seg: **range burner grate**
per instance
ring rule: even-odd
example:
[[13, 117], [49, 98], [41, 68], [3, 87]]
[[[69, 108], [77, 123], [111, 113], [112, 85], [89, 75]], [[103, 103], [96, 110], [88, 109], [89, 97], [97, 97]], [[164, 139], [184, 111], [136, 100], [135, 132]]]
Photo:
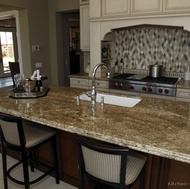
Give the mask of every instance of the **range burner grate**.
[[124, 73], [122, 74], [120, 74], [113, 77], [113, 79], [118, 79], [127, 80], [127, 78], [132, 76], [136, 74]]
[[153, 82], [157, 83], [170, 84], [175, 84], [178, 80], [178, 78], [163, 77], [155, 78], [148, 76], [144, 78], [140, 81], [147, 82]]

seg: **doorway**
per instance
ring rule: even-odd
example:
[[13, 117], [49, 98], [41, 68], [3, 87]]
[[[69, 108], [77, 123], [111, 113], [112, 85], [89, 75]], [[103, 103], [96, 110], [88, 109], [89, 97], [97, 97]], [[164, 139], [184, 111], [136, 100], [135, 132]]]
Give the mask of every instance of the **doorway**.
[[62, 30], [63, 48], [62, 53], [63, 51], [63, 72], [62, 77], [65, 77], [61, 79], [64, 81], [63, 84], [65, 86], [70, 86], [70, 80], [69, 75], [72, 74], [80, 73], [80, 18], [78, 10], [77, 12], [73, 12], [65, 13], [62, 14], [62, 25], [63, 29]]
[[11, 74], [9, 66], [9, 62], [14, 62], [18, 60], [18, 51], [17, 47], [16, 28], [16, 23], [15, 18], [11, 18], [9, 19], [1, 20], [0, 23], [0, 78], [7, 77], [11, 76]]

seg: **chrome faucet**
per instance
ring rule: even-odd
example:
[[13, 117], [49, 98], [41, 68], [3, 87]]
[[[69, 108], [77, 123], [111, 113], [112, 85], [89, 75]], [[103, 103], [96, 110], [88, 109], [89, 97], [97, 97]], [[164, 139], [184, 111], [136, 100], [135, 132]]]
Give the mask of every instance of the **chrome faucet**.
[[95, 84], [95, 80], [96, 72], [99, 67], [104, 66], [107, 70], [107, 78], [110, 78], [110, 71], [108, 67], [105, 63], [101, 63], [99, 64], [98, 64], [94, 67], [92, 75], [92, 83], [91, 94], [89, 95], [91, 98], [92, 104], [95, 104], [96, 100], [96, 93]]

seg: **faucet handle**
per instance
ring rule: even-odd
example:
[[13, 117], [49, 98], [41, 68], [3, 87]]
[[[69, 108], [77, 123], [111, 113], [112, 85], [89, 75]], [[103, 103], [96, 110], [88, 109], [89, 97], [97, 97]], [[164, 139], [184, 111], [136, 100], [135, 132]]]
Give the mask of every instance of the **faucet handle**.
[[108, 79], [109, 77], [110, 79], [110, 72], [109, 72], [106, 74]]
[[92, 94], [91, 91], [89, 91], [87, 92], [82, 93], [86, 95], [89, 97], [91, 97]]
[[100, 103], [100, 105], [104, 105], [104, 96], [101, 96]]

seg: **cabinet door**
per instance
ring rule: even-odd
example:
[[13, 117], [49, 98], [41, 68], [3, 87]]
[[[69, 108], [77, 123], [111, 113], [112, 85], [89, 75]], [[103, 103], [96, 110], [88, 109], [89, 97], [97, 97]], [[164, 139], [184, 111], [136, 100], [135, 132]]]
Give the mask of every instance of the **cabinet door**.
[[59, 135], [60, 140], [59, 141], [60, 151], [59, 151], [61, 159], [60, 167], [61, 171], [61, 176], [65, 182], [67, 182], [73, 185], [79, 184], [78, 183], [79, 176], [78, 165], [78, 159], [77, 154], [76, 143], [73, 137], [72, 133], [67, 132], [63, 131], [60, 131], [60, 137]]
[[162, 1], [160, 0], [150, 0], [152, 1], [148, 0], [131, 0], [131, 14], [147, 13], [157, 13], [162, 11]]
[[129, 13], [129, 0], [102, 0], [102, 16], [109, 16], [124, 15]]
[[80, 88], [87, 89], [88, 89], [88, 79], [74, 78], [70, 78], [70, 87]]
[[176, 98], [176, 100], [190, 102], [190, 90], [184, 89], [177, 89]]
[[82, 5], [85, 4], [89, 4], [89, 0], [80, 0], [80, 4]]
[[[95, 86], [97, 91], [104, 91], [109, 92], [109, 82], [107, 81], [100, 80], [96, 80], [95, 82]], [[91, 79], [89, 82], [89, 87], [91, 87], [92, 83]]]
[[81, 45], [81, 50], [85, 51], [89, 51], [90, 49], [90, 29], [89, 12], [89, 5], [83, 5], [85, 6], [80, 6], [80, 29]]
[[176, 12], [180, 11], [181, 12], [190, 10], [190, 0], [164, 0], [164, 11], [166, 12], [175, 11], [173, 12], [178, 11]]

